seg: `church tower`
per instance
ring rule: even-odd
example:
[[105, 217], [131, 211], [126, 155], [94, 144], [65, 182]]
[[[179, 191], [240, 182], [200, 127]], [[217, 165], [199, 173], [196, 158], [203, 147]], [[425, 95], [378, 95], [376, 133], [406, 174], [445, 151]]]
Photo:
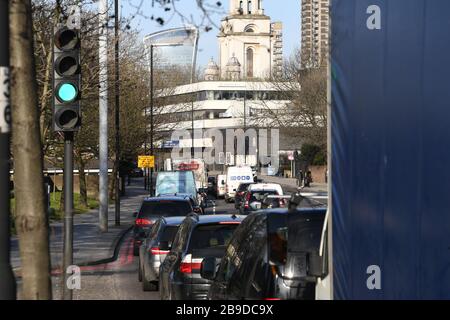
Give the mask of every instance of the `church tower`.
[[281, 23], [271, 23], [270, 17], [264, 14], [263, 4], [263, 0], [230, 0], [230, 4], [229, 15], [222, 20], [221, 26], [221, 30], [218, 36], [220, 53], [219, 62], [221, 74], [221, 78], [225, 79], [230, 77], [227, 73], [227, 66], [231, 60], [235, 59], [240, 62], [240, 78], [244, 80], [247, 79], [263, 79], [272, 76], [279, 71], [280, 65], [282, 62], [282, 40]]

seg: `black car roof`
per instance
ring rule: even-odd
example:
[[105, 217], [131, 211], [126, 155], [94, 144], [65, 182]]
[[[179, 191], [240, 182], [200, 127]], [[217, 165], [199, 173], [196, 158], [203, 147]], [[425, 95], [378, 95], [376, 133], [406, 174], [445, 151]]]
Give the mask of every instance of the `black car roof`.
[[[297, 208], [296, 211], [299, 214], [326, 214], [327, 210], [327, 207], [309, 208], [304, 207], [302, 208]], [[288, 214], [288, 209], [268, 209], [264, 210], [256, 211], [253, 213], [264, 213], [269, 215], [270, 214]]]
[[220, 214], [222, 215], [189, 215], [188, 218], [190, 218], [197, 222], [197, 224], [207, 224], [225, 222], [241, 222], [247, 217], [242, 215]]
[[162, 195], [158, 197], [150, 197], [144, 198], [143, 202], [157, 202], [163, 200], [182, 201], [189, 201], [190, 199], [191, 198], [187, 195]]

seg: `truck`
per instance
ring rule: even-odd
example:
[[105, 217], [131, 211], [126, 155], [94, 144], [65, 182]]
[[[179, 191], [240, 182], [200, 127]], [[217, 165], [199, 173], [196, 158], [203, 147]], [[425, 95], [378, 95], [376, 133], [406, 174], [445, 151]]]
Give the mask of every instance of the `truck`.
[[379, 0], [375, 1], [357, 0], [331, 0], [331, 54], [329, 76], [330, 89], [328, 117], [330, 157], [329, 206], [321, 244], [322, 254], [328, 265], [327, 271], [319, 280], [316, 287], [316, 299], [450, 299], [450, 160], [450, 92], [449, 85], [450, 63], [450, 37], [448, 37], [450, 4], [449, 0]]
[[198, 190], [207, 189], [208, 185], [208, 181], [206, 165], [204, 159], [186, 159], [188, 160], [180, 159], [173, 159], [171, 164], [174, 171], [192, 171], [194, 174], [196, 185]]

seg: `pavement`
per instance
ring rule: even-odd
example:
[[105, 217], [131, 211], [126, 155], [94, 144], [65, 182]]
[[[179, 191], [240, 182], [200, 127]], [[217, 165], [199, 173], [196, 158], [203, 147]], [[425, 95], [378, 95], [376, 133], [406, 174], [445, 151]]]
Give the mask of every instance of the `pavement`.
[[[89, 211], [88, 213], [80, 214], [74, 216], [74, 264], [80, 266], [104, 263], [114, 260], [117, 253], [115, 251], [119, 243], [131, 227], [134, 221], [133, 213], [138, 210], [142, 200], [148, 195], [144, 188], [143, 179], [135, 178], [130, 186], [126, 187], [126, 196], [121, 198], [121, 222], [120, 226], [115, 226], [115, 214], [114, 203], [109, 206], [108, 215], [108, 232], [104, 233], [100, 232], [98, 226], [98, 209]], [[50, 224], [50, 246], [52, 273], [59, 273], [62, 265], [63, 249], [63, 221], [58, 222], [54, 222]], [[17, 237], [11, 238], [11, 263], [17, 278], [20, 277], [20, 268], [21, 264]]]

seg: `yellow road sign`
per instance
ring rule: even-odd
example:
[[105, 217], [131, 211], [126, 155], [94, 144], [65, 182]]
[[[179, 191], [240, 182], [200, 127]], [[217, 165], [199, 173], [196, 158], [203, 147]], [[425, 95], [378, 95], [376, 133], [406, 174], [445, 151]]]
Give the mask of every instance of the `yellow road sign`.
[[155, 157], [153, 156], [139, 156], [138, 159], [138, 167], [141, 168], [154, 168], [155, 166]]

